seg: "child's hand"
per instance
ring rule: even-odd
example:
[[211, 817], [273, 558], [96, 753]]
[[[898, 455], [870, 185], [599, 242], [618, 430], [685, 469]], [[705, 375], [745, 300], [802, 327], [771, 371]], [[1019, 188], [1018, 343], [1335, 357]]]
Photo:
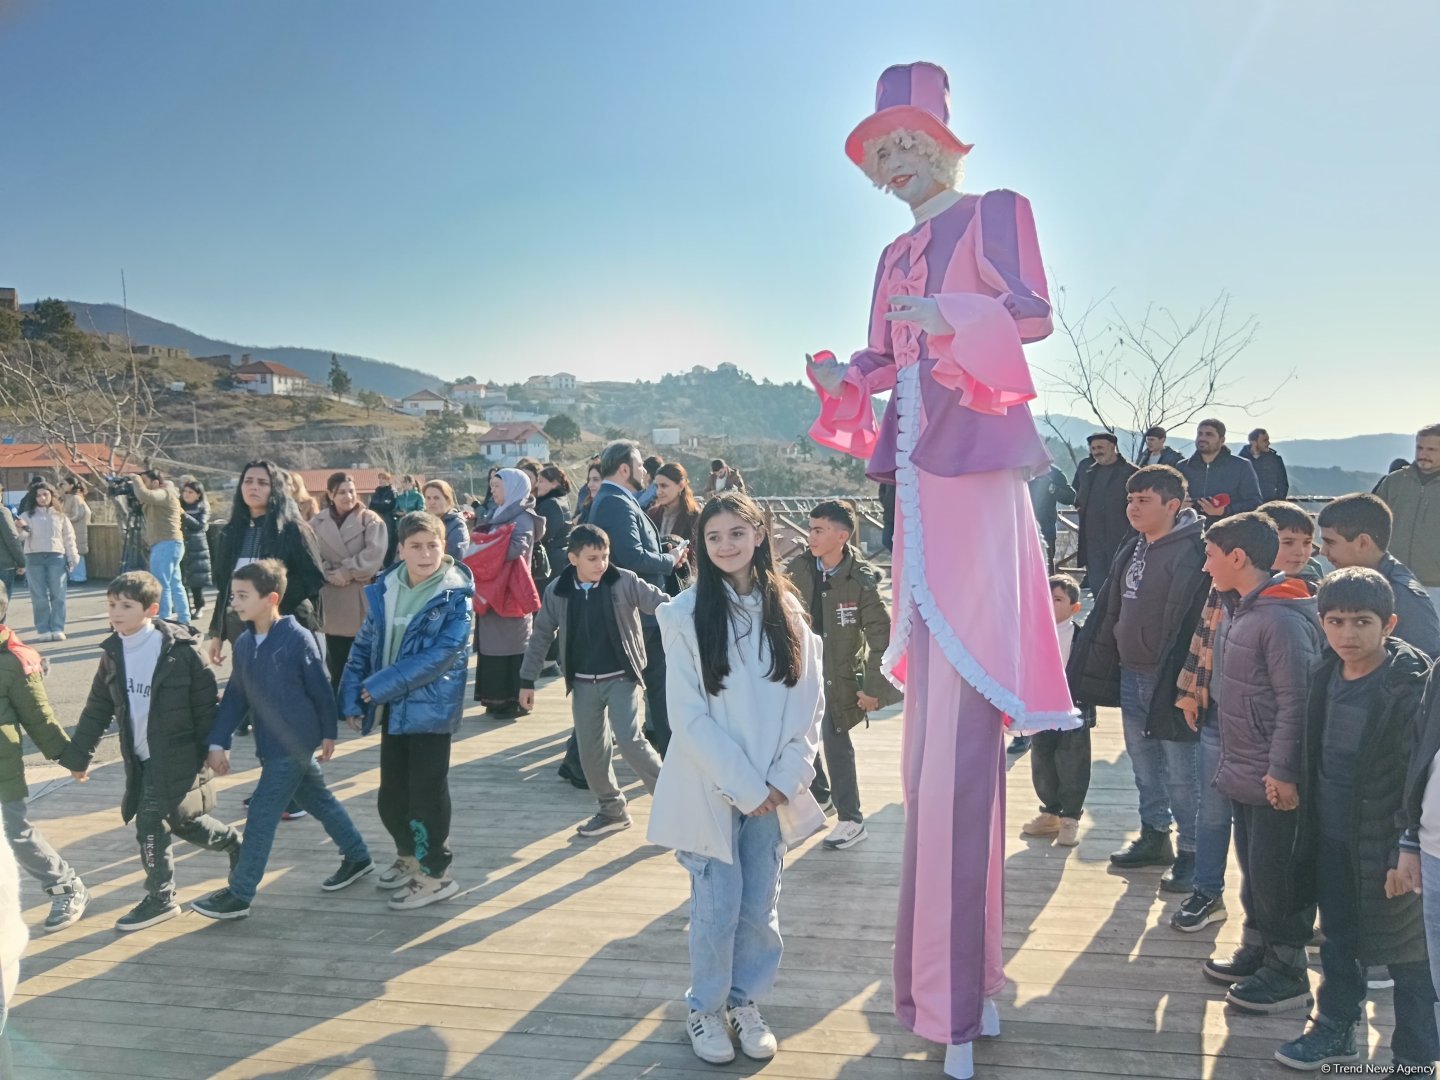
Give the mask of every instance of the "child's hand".
[[365, 689], [362, 689], [360, 695], [364, 703], [369, 704], [373, 704], [373, 699], [369, 691]]
[[769, 793], [764, 801], [756, 808], [750, 812], [748, 816], [760, 817], [771, 813], [781, 805], [788, 803], [788, 797], [772, 785], [769, 785]]
[[224, 660], [224, 642], [223, 638], [211, 638], [208, 655], [212, 665], [217, 667], [223, 664]]
[[1297, 809], [1299, 804], [1298, 788], [1295, 784], [1274, 779], [1267, 774], [1264, 778], [1266, 789], [1267, 798], [1273, 808], [1279, 811], [1291, 811]]
[[533, 710], [535, 702], [536, 694], [534, 689], [521, 688], [518, 699], [520, 707], [526, 710]]
[[224, 750], [211, 750], [207, 756], [207, 764], [216, 776], [227, 775], [231, 772], [228, 752]]
[[352, 730], [358, 732], [361, 730], [361, 718], [356, 716], [350, 716], [345, 718], [347, 726]]
[[72, 770], [71, 773], [73, 780], [80, 783], [89, 782], [88, 769], [81, 771]]
[[332, 758], [336, 743], [335, 739], [323, 739], [318, 760], [322, 763], [328, 762]]
[[875, 711], [881, 707], [878, 698], [869, 695], [863, 691], [857, 691], [857, 702], [861, 710], [866, 712]]
[[1422, 886], [1419, 854], [1403, 850], [1399, 855], [1397, 868], [1389, 870], [1386, 877], [1385, 890], [1387, 898], [1397, 898], [1410, 893], [1421, 894]]

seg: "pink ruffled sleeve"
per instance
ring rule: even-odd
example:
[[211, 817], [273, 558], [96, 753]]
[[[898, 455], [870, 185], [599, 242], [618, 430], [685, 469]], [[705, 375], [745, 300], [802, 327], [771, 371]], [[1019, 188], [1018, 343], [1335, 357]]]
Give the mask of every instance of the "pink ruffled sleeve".
[[[820, 445], [868, 460], [878, 439], [878, 427], [871, 400], [873, 395], [893, 388], [895, 381], [895, 367], [892, 359], [882, 353], [867, 349], [854, 355], [847, 370], [838, 395], [832, 395], [810, 377], [821, 403], [821, 411], [810, 430], [810, 436]], [[815, 353], [816, 360], [823, 360], [834, 355], [827, 352]]]

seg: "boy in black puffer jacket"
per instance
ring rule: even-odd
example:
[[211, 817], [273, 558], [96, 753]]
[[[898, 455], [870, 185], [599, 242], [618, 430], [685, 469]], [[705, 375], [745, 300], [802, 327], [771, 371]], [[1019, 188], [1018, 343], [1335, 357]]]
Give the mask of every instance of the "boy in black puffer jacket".
[[1418, 742], [1419, 709], [1430, 665], [1425, 655], [1391, 634], [1396, 624], [1394, 593], [1389, 583], [1374, 569], [1350, 568], [1333, 572], [1319, 587], [1318, 608], [1328, 647], [1311, 681], [1302, 749], [1299, 849], [1313, 866], [1323, 939], [1317, 1013], [1308, 1032], [1275, 1052], [1280, 1063], [1307, 1071], [1358, 1058], [1354, 1026], [1361, 1021], [1367, 988], [1365, 967], [1387, 965], [1394, 981], [1395, 1028], [1391, 1043], [1396, 1065], [1433, 1065], [1439, 1053], [1421, 898], [1410, 891], [1389, 895], [1400, 859], [1403, 782]]

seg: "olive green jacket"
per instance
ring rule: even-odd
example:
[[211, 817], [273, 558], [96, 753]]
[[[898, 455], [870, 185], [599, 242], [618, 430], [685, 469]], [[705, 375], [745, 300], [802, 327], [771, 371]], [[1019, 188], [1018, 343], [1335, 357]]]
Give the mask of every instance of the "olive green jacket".
[[[890, 615], [880, 594], [881, 570], [850, 552], [830, 578], [830, 587], [821, 594], [823, 626], [813, 628], [822, 636], [827, 712], [838, 730], [849, 730], [866, 720], [866, 714], [859, 706], [855, 695], [862, 690], [879, 701], [882, 708], [900, 701], [902, 694], [881, 672], [881, 662], [889, 641], [891, 626]], [[807, 615], [811, 610], [812, 597], [819, 580], [814, 556], [807, 551], [792, 560], [785, 571], [799, 591]]]
[[22, 800], [29, 794], [25, 781], [22, 742], [22, 729], [46, 758], [54, 760], [69, 746], [69, 739], [57, 720], [48, 699], [40, 670], [40, 654], [16, 641], [9, 627], [0, 624], [0, 803]]

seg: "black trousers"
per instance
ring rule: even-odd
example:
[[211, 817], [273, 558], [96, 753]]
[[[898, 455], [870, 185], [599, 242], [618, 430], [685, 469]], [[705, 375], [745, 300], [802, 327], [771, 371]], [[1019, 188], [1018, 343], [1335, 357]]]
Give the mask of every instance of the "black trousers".
[[[1367, 992], [1366, 972], [1358, 957], [1360, 925], [1356, 890], [1357, 874], [1349, 854], [1348, 840], [1323, 838], [1318, 846], [1317, 896], [1324, 941], [1320, 949], [1323, 977], [1317, 996], [1318, 1011], [1338, 1024], [1359, 1022]], [[1437, 1035], [1433, 990], [1428, 960], [1388, 965], [1395, 984], [1393, 992], [1395, 1026], [1391, 1041], [1393, 1057], [1404, 1062], [1427, 1063], [1440, 1059], [1440, 1039]], [[1372, 893], [1383, 889], [1383, 881], [1360, 882], [1359, 887]]]
[[1266, 963], [1288, 969], [1292, 974], [1303, 974], [1305, 967], [1305, 947], [1313, 935], [1314, 915], [1314, 885], [1292, 858], [1301, 813], [1233, 802], [1235, 851], [1242, 875], [1240, 895], [1248, 941], [1258, 936], [1266, 951]]
[[399, 854], [417, 858], [428, 877], [442, 877], [453, 859], [448, 843], [452, 812], [448, 782], [451, 742], [450, 734], [392, 735], [382, 730], [380, 756], [379, 815]]
[[1067, 731], [1040, 731], [1031, 736], [1030, 760], [1033, 784], [1040, 802], [1040, 812], [1076, 819], [1081, 817], [1091, 778], [1091, 729], [1087, 726]]
[[174, 859], [171, 841], [172, 835], [204, 849], [217, 852], [227, 852], [241, 845], [241, 836], [234, 828], [207, 814], [184, 816], [160, 794], [154, 783], [154, 766], [149, 762], [137, 762], [141, 795], [134, 822], [145, 875], [146, 890], [152, 897], [165, 903], [172, 902], [174, 894]]
[[828, 799], [833, 801], [839, 820], [862, 823], [854, 746], [849, 731], [838, 729], [828, 709], [822, 721], [823, 764], [818, 753], [814, 763], [816, 775], [811, 787], [811, 794], [822, 804]]
[[354, 637], [346, 637], [326, 633], [325, 638], [325, 653], [327, 668], [329, 672], [333, 689], [338, 692], [341, 679], [354, 642]]
[[661, 757], [665, 756], [671, 736], [666, 697], [666, 666], [661, 633], [657, 623], [647, 619], [643, 626], [643, 636], [647, 657], [647, 662], [643, 675], [646, 703], [646, 736]]

